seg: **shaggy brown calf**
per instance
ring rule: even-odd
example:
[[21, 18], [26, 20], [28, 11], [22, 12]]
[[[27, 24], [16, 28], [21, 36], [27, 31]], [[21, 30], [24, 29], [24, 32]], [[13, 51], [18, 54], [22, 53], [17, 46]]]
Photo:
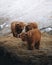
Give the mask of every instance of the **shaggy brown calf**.
[[24, 28], [25, 24], [25, 23], [17, 21], [15, 23], [15, 21], [11, 23], [11, 30], [12, 32], [14, 37], [18, 37], [18, 34], [20, 34]]
[[33, 23], [28, 23], [25, 28], [25, 30], [26, 32], [30, 30], [38, 28], [38, 26], [36, 22], [31, 22]]
[[24, 33], [21, 33], [19, 36], [22, 40], [27, 42], [28, 45], [28, 49], [33, 50], [34, 48], [39, 49], [41, 37], [41, 33], [39, 29], [33, 29], [29, 31]]

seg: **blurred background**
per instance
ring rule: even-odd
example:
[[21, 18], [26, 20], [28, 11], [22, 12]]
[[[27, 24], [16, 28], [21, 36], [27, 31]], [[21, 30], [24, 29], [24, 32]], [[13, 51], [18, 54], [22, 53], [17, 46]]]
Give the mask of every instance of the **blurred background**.
[[47, 32], [52, 31], [52, 0], [0, 0], [0, 36], [7, 34], [5, 33], [10, 33], [11, 32], [10, 27], [11, 22], [14, 21], [24, 21], [25, 23], [32, 22], [30, 21], [34, 22], [32, 21], [37, 22], [39, 29], [40, 29]]

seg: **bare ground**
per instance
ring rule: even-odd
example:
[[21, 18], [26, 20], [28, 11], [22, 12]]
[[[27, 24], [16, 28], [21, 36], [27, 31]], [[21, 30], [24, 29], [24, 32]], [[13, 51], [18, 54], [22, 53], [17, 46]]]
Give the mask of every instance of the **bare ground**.
[[38, 50], [36, 49], [32, 50], [28, 50], [27, 47], [27, 43], [22, 41], [20, 38], [16, 38], [12, 36], [12, 34], [5, 36], [0, 37], [0, 65], [52, 65], [52, 35], [46, 33], [42, 33], [41, 44], [40, 45], [40, 49]]

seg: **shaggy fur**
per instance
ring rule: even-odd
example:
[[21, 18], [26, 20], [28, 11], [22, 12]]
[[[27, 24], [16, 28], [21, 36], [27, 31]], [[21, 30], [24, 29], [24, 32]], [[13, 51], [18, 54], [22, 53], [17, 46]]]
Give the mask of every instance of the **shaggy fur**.
[[34, 48], [39, 49], [41, 37], [41, 33], [39, 29], [33, 29], [29, 31], [24, 33], [21, 33], [19, 36], [22, 40], [27, 42], [28, 45], [28, 49], [33, 50]]
[[38, 28], [38, 26], [36, 22], [32, 22], [34, 23], [28, 23], [28, 24], [25, 28], [25, 30], [26, 32], [30, 30]]
[[24, 28], [25, 24], [22, 22], [15, 22], [15, 21], [11, 23], [11, 30], [13, 34], [14, 37], [18, 37], [18, 34], [20, 34]]

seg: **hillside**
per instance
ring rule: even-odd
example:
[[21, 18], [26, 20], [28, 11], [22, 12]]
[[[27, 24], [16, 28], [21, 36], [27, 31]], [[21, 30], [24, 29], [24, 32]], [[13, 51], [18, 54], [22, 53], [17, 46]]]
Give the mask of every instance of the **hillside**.
[[1, 60], [0, 65], [35, 65], [33, 64], [38, 65], [52, 65], [52, 35], [48, 34], [44, 32], [43, 34], [42, 32], [41, 44], [40, 45], [40, 49], [39, 50], [33, 49], [35, 50], [28, 50], [27, 47], [27, 43], [22, 41], [20, 38], [16, 38], [11, 35], [13, 34], [8, 34], [10, 35], [0, 37], [0, 62]]

